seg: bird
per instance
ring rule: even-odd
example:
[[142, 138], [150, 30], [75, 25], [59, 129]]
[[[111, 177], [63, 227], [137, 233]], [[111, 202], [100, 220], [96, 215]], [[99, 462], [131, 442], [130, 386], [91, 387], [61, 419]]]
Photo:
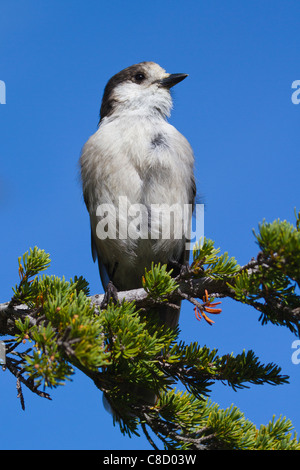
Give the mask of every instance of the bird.
[[[125, 291], [142, 287], [142, 278], [146, 269], [150, 269], [153, 264], [166, 264], [168, 269], [173, 271], [173, 276], [179, 274], [182, 267], [188, 264], [189, 251], [186, 247], [188, 229], [179, 231], [179, 236], [175, 234], [178, 222], [188, 228], [191, 223], [191, 214], [194, 208], [196, 188], [194, 172], [194, 153], [188, 140], [172, 125], [168, 122], [173, 104], [171, 88], [188, 77], [186, 73], [169, 73], [155, 62], [145, 61], [130, 66], [113, 75], [105, 86], [101, 104], [98, 128], [83, 146], [80, 157], [81, 181], [84, 201], [90, 217], [92, 259], [98, 262], [100, 277], [105, 292], [112, 286], [117, 291]], [[176, 309], [164, 306], [158, 307], [159, 321], [169, 328], [175, 328], [179, 323], [180, 301]], [[166, 237], [162, 235], [164, 223], [170, 229]], [[191, 209], [184, 215], [184, 205]]]

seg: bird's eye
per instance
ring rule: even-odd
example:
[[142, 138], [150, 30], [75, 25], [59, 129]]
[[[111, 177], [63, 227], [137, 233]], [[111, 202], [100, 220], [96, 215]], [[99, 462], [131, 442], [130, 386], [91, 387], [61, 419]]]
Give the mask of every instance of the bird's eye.
[[140, 83], [145, 79], [145, 75], [142, 73], [137, 73], [134, 77], [136, 82]]

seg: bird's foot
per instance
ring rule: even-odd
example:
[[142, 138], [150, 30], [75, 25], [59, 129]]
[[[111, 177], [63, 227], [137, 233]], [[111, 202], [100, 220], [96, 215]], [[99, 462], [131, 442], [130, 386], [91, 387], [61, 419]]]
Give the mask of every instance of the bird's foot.
[[167, 265], [172, 269], [173, 269], [173, 277], [175, 274], [175, 277], [184, 278], [189, 277], [190, 273], [191, 275], [192, 270], [188, 262], [188, 261], [183, 263], [183, 264], [177, 261], [173, 260]]
[[118, 293], [117, 289], [114, 285], [112, 281], [109, 281], [105, 290], [105, 292], [103, 300], [101, 304], [101, 309], [107, 308], [107, 307], [111, 298], [114, 304], [116, 304], [118, 301]]

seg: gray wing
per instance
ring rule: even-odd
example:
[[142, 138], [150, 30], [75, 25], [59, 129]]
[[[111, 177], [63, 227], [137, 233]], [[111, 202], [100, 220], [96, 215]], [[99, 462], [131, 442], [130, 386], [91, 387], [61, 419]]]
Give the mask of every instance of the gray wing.
[[[91, 225], [90, 224], [91, 242], [91, 251], [93, 260], [95, 263], [97, 259], [98, 260], [98, 264], [100, 277], [104, 290], [105, 290], [110, 279], [109, 278], [107, 270], [103, 262], [102, 262], [100, 253], [98, 251], [94, 238]], [[86, 207], [89, 213], [89, 204], [88, 195], [85, 193], [83, 193], [83, 196]]]
[[[192, 207], [192, 214], [194, 211], [195, 206], [196, 190], [196, 184], [194, 175], [192, 175], [190, 190], [189, 199], [189, 203]], [[184, 265], [188, 263], [189, 261], [190, 250], [185, 248], [184, 248], [181, 253], [178, 259], [179, 260], [176, 260], [179, 265]], [[178, 270], [171, 265], [170, 268], [173, 267], [173, 275], [176, 275], [175, 276], [179, 274], [180, 268]]]
[[95, 243], [93, 234], [91, 228], [91, 249], [93, 260], [95, 263], [97, 259], [98, 261], [99, 273], [104, 290], [106, 289], [107, 285], [110, 280], [107, 270], [102, 260], [101, 259], [101, 255], [99, 254]]

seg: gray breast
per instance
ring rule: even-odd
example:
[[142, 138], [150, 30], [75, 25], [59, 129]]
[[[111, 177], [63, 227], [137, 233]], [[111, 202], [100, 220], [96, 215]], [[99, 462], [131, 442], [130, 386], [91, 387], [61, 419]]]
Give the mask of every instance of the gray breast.
[[160, 133], [158, 133], [152, 138], [151, 143], [151, 147], [154, 149], [158, 147], [168, 147], [168, 144], [166, 138]]

